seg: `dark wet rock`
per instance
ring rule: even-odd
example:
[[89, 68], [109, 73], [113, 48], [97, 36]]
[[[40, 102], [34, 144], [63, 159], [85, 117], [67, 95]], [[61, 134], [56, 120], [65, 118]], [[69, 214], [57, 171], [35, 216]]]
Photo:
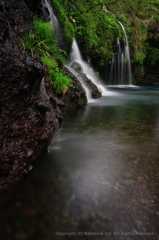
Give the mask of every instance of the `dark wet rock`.
[[[48, 80], [48, 73], [42, 62], [37, 54], [31, 55], [28, 51], [24, 52], [19, 41], [20, 34], [26, 34], [33, 29], [31, 14], [27, 5], [33, 10], [37, 10], [35, 2], [32, 1], [14, 0], [8, 1], [0, 1], [0, 70], [0, 131], [0, 191], [4, 192], [6, 189], [9, 193], [14, 187], [26, 174], [32, 170], [33, 162], [43, 153], [47, 152], [47, 149], [55, 133], [61, 126], [63, 119], [64, 110], [78, 108], [84, 106], [87, 102], [86, 95], [80, 83], [77, 79], [72, 78], [72, 85], [64, 95], [57, 96], [53, 87]], [[36, 0], [38, 8], [41, 1]], [[68, 74], [67, 69], [65, 74]]]
[[27, 174], [33, 171], [34, 169], [34, 167], [30, 165], [30, 167], [29, 165], [25, 171], [25, 174]]
[[0, 171], [0, 177], [4, 177], [4, 178], [9, 176], [9, 169], [3, 169], [1, 170]]
[[[0, 104], [1, 108], [0, 115], [0, 130], [1, 134], [0, 139], [0, 187], [1, 191], [12, 187], [21, 180], [24, 174], [28, 173], [31, 169], [32, 164], [42, 153], [46, 151], [50, 143], [55, 132], [62, 125], [61, 110], [61, 100], [58, 101], [54, 96], [53, 90], [47, 78], [47, 73], [38, 56], [33, 57], [27, 52], [22, 52], [18, 39], [21, 33], [28, 33], [32, 28], [31, 15], [25, 3], [22, 0], [18, 1], [13, 0], [9, 1], [0, 1], [0, 8], [1, 19], [0, 24], [0, 67], [1, 71], [0, 78]], [[54, 107], [49, 100], [49, 97], [55, 100]]]
[[62, 100], [65, 104], [65, 109], [73, 109], [82, 107], [86, 105], [87, 103], [86, 93], [85, 92], [79, 80], [71, 73], [67, 67], [65, 67], [65, 73], [70, 77], [72, 81], [71, 86], [66, 93], [62, 96]]
[[87, 77], [84, 73], [82, 73], [79, 71], [74, 71], [76, 70], [70, 67], [66, 66], [65, 65], [65, 69], [64, 69], [66, 74], [69, 75], [72, 80], [72, 90], [70, 95], [70, 93], [66, 93], [66, 95], [69, 94], [70, 98], [73, 99], [78, 97], [80, 99], [82, 95], [85, 99], [83, 99], [83, 103], [81, 102], [80, 101], [79, 106], [81, 106], [85, 105], [87, 101], [86, 98], [86, 93], [82, 86], [85, 86], [90, 92], [91, 97], [96, 99], [97, 98], [101, 97], [101, 93], [95, 84], [89, 79]]
[[95, 98], [100, 98], [102, 96], [101, 92], [93, 82], [84, 74], [82, 74], [86, 87], [90, 90], [92, 98], [97, 99]]
[[38, 109], [41, 114], [44, 114], [48, 111], [50, 110], [48, 108], [44, 103], [40, 102], [36, 102], [35, 104], [35, 108]]
[[139, 199], [139, 202], [144, 205], [146, 204], [146, 203], [145, 199]]

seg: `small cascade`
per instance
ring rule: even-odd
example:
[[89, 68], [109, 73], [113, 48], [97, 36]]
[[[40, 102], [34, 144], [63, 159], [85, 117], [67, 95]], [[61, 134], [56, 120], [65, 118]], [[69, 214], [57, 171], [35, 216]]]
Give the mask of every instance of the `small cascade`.
[[[120, 25], [122, 29], [124, 34], [125, 40], [124, 46], [121, 46], [121, 41], [118, 37], [117, 40], [117, 52], [113, 54], [112, 60], [110, 73], [109, 80], [109, 85], [121, 85], [125, 84], [132, 85], [132, 78], [131, 63], [129, 47], [128, 38], [124, 27], [122, 23], [118, 20], [117, 20]], [[106, 6], [104, 4], [103, 9], [104, 11], [108, 12], [115, 17], [115, 15], [111, 13], [107, 10]]]
[[56, 37], [58, 45], [59, 45], [59, 48], [62, 44], [60, 43], [63, 43], [63, 36], [62, 29], [55, 14], [54, 13], [52, 6], [49, 0], [42, 0], [42, 9], [44, 17], [50, 21], [50, 23], [53, 27], [53, 32]]
[[91, 66], [91, 62], [89, 56], [88, 59], [88, 63], [83, 60], [77, 43], [76, 40], [74, 40], [72, 46], [72, 50], [69, 57], [69, 66], [74, 68], [75, 69], [79, 70], [85, 74], [97, 87], [100, 91], [101, 91], [102, 95], [107, 93], [105, 92], [107, 92], [103, 85], [101, 84], [100, 80], [95, 73], [92, 67]]

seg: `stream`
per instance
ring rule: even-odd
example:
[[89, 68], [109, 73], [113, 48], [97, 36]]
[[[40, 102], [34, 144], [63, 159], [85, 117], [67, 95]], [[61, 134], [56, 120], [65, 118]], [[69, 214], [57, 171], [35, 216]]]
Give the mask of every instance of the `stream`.
[[1, 211], [0, 219], [1, 221], [0, 230], [1, 240], [49, 240], [64, 239], [83, 240], [92, 239], [96, 240], [123, 239], [128, 240], [159, 239], [159, 86], [131, 87], [113, 87], [107, 87], [108, 93], [96, 100], [90, 100], [87, 106], [81, 109], [69, 112], [65, 115], [64, 122], [61, 129], [58, 132], [49, 148], [49, 152], [45, 154], [36, 162], [34, 171], [26, 177], [23, 183], [20, 187], [14, 194], [7, 205]]

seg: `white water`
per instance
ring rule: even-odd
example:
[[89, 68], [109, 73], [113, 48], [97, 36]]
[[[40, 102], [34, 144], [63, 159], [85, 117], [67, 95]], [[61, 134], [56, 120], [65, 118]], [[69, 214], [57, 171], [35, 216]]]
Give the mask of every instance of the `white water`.
[[128, 39], [125, 29], [123, 25], [120, 21], [118, 21], [121, 26], [125, 36], [125, 39], [126, 43], [124, 47], [124, 54], [126, 62], [126, 66], [128, 73], [128, 81], [129, 85], [132, 85], [132, 80], [131, 65], [130, 55], [129, 46]]
[[69, 57], [69, 64], [70, 68], [73, 64], [73, 63], [77, 63], [81, 66], [82, 70], [82, 72], [86, 74], [86, 75], [98, 88], [100, 90], [102, 94], [103, 95], [107, 94], [107, 91], [100, 81], [100, 80], [92, 68], [89, 63], [90, 63], [89, 59], [87, 64], [84, 60], [83, 60], [77, 43], [76, 40], [74, 40], [72, 45], [72, 49], [71, 53]]
[[[47, 15], [48, 15], [49, 12], [49, 19], [50, 23], [53, 27], [53, 32], [56, 37], [59, 44], [61, 43], [63, 37], [62, 32], [62, 30], [57, 18], [55, 14], [54, 13], [52, 6], [49, 0], [42, 0], [43, 13]], [[48, 12], [46, 14], [45, 10], [46, 8]]]
[[[121, 39], [117, 38], [117, 45], [118, 51], [116, 55], [113, 55], [112, 60], [110, 75], [109, 84], [125, 84], [132, 85], [132, 78], [131, 63], [129, 47], [128, 38], [124, 27], [122, 23], [118, 20], [117, 20], [121, 27], [123, 31], [125, 38], [125, 40], [124, 49], [121, 48], [120, 40]], [[115, 17], [115, 15], [108, 11], [105, 5], [103, 5], [103, 10], [106, 12], [108, 12]]]

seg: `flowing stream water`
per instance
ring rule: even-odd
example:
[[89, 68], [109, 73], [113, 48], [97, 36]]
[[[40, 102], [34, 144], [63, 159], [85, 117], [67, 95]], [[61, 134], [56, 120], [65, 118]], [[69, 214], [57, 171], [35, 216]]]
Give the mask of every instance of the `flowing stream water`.
[[49, 152], [43, 155], [37, 162], [34, 171], [26, 178], [21, 187], [17, 190], [8, 203], [1, 211], [0, 218], [1, 222], [0, 226], [1, 240], [47, 240], [70, 239], [74, 240], [78, 239], [83, 240], [87, 239], [100, 240], [119, 239], [132, 240], [156, 240], [159, 233], [159, 136], [159, 87], [114, 88], [109, 88], [109, 94], [91, 102], [86, 107], [66, 114], [64, 119], [64, 123], [49, 148]]

